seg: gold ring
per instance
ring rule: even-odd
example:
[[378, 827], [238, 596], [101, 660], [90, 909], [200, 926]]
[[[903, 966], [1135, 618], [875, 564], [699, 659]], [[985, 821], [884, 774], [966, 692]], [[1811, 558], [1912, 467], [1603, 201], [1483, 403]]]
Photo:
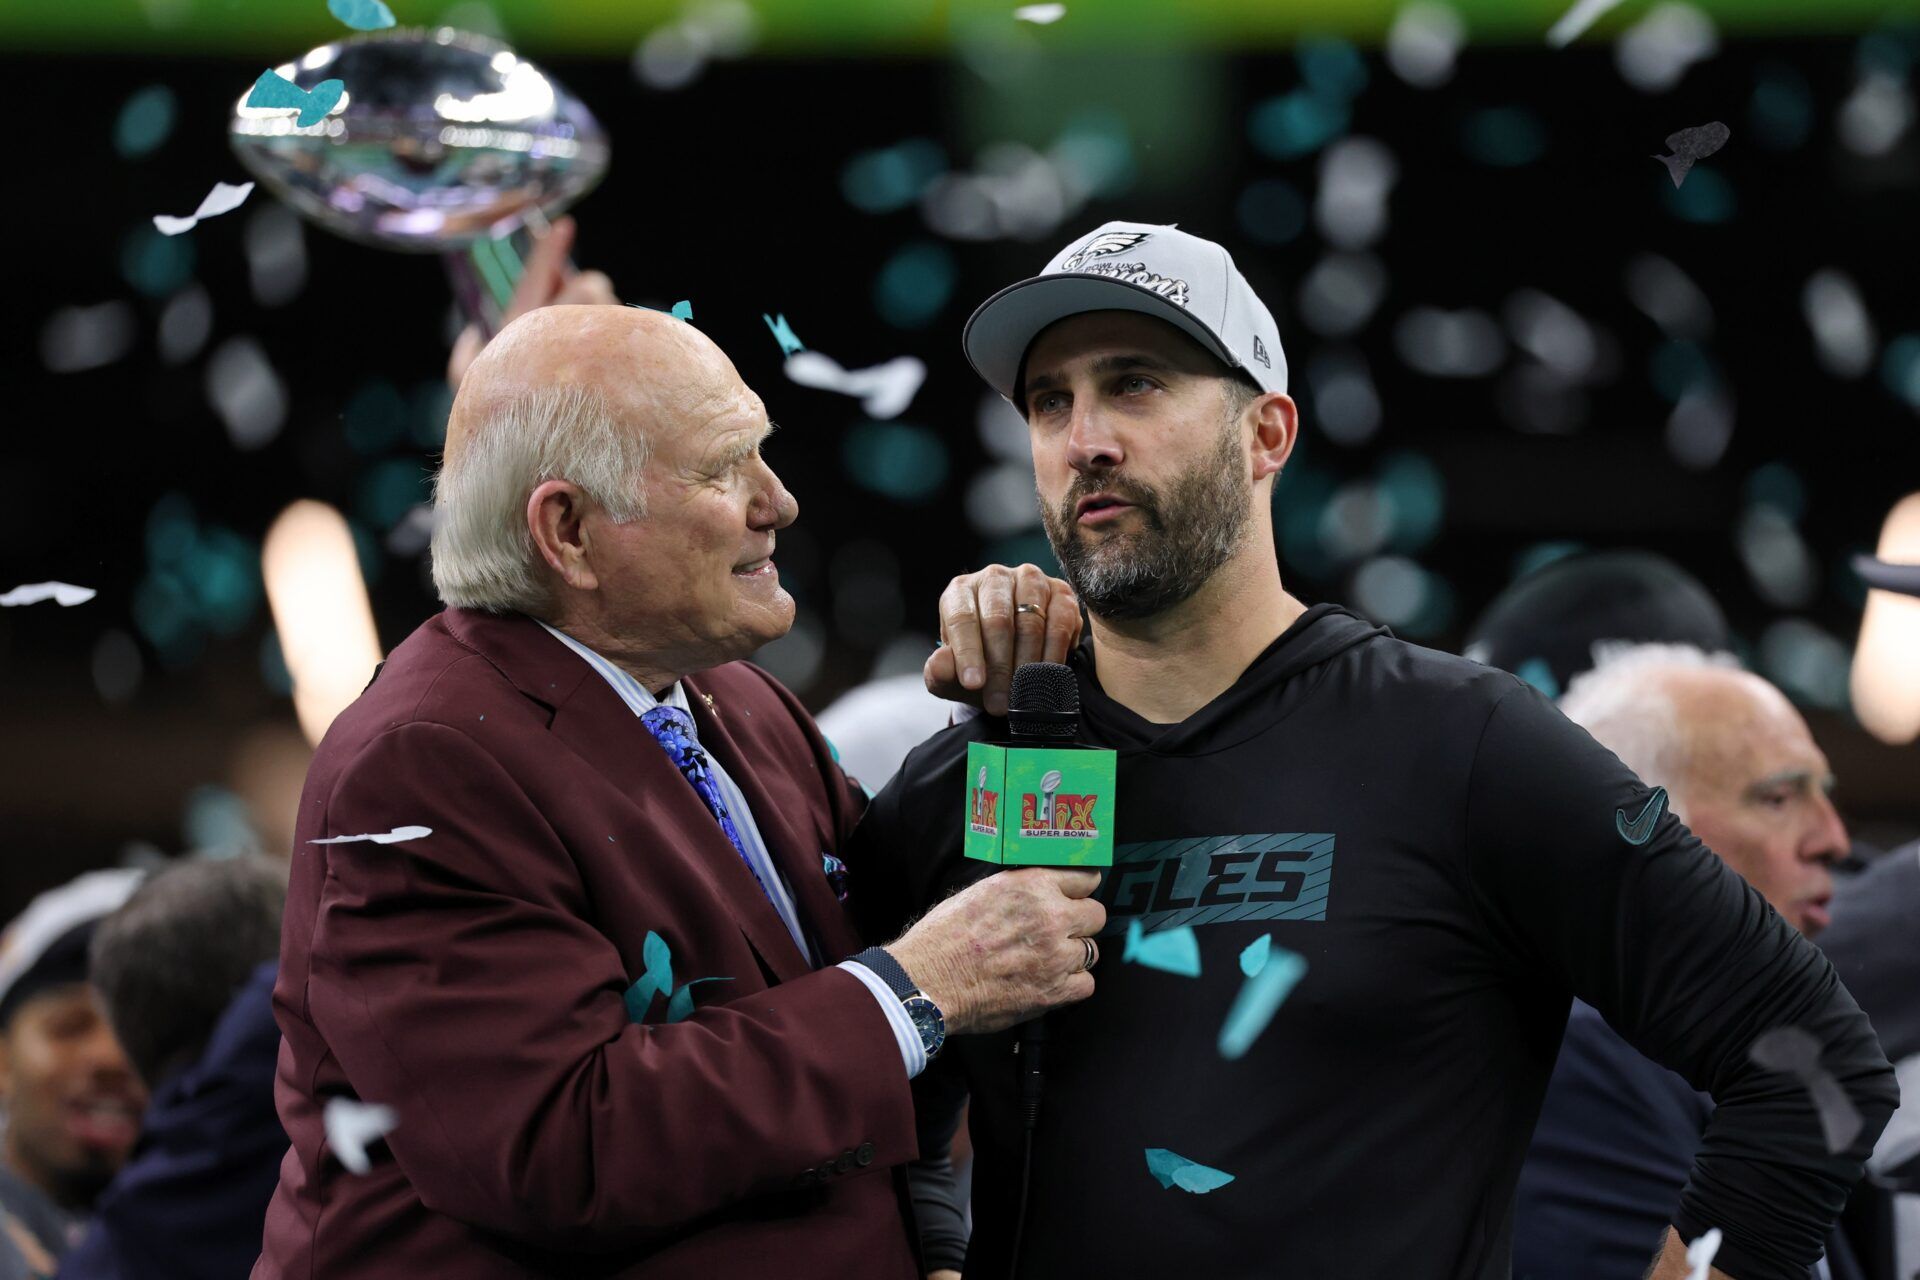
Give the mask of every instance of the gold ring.
[[1031, 603], [1021, 603], [1016, 606], [1016, 614], [1034, 614], [1038, 615], [1044, 612], [1039, 606]]

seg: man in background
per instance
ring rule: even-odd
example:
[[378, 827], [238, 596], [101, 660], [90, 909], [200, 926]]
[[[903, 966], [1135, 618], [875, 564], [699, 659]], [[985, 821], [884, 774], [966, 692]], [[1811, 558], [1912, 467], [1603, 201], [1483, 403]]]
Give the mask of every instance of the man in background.
[[[1666, 788], [1669, 808], [1797, 930], [1810, 938], [1827, 926], [1835, 866], [1849, 851], [1846, 831], [1828, 796], [1834, 777], [1804, 721], [1778, 689], [1740, 668], [1734, 657], [1674, 643], [1602, 647], [1597, 667], [1574, 677], [1560, 708], [1651, 786]], [[1515, 1276], [1523, 1280], [1638, 1280], [1674, 1211], [1713, 1111], [1713, 1099], [1627, 1043], [1590, 1004], [1575, 1002], [1522, 1176], [1516, 1201]], [[1837, 1233], [1816, 1273], [1841, 1279], [1860, 1274]]]
[[93, 871], [39, 896], [0, 935], [0, 1096], [6, 1115], [4, 1147], [0, 1147], [0, 1277], [48, 1276], [79, 1235], [96, 1198], [133, 1149], [146, 1096], [86, 980], [88, 944], [99, 921], [126, 900], [141, 876], [133, 870]]
[[196, 1280], [244, 1280], [259, 1252], [265, 1215], [288, 1142], [275, 1110], [273, 1084], [280, 1037], [270, 1004], [286, 889], [284, 864], [253, 857], [219, 860], [186, 859], [155, 874], [97, 929], [91, 945], [91, 979], [136, 1072], [153, 1090], [135, 1153], [99, 1198], [87, 1234], [61, 1264], [60, 1280], [123, 1280], [192, 1277]]
[[1663, 556], [1636, 548], [1572, 553], [1528, 572], [1512, 583], [1491, 602], [1471, 627], [1463, 657], [1511, 672], [1556, 699], [1575, 677], [1595, 666], [1597, 648], [1616, 643], [1688, 644], [1711, 653], [1728, 649], [1731, 635], [1724, 615], [1711, 593], [1691, 574]]

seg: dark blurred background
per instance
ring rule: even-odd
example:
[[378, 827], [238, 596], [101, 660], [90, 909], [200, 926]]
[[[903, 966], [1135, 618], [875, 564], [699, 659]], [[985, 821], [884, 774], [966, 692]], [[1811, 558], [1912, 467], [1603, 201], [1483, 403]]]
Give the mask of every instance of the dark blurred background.
[[[402, 25], [441, 21], [501, 35], [583, 98], [613, 139], [610, 175], [579, 207], [578, 263], [607, 271], [627, 300], [663, 307], [684, 298], [782, 424], [767, 454], [803, 506], [778, 560], [801, 611], [794, 633], [760, 658], [816, 708], [874, 675], [916, 670], [933, 642], [935, 598], [950, 576], [992, 560], [1053, 564], [1035, 518], [1023, 425], [966, 368], [957, 334], [973, 305], [1106, 218], [1171, 222], [1224, 242], [1280, 320], [1305, 429], [1275, 498], [1287, 586], [1305, 601], [1337, 600], [1419, 642], [1457, 651], [1475, 614], [1519, 575], [1575, 548], [1640, 547], [1664, 553], [1706, 581], [1733, 623], [1743, 657], [1801, 704], [1840, 776], [1840, 807], [1861, 837], [1884, 844], [1920, 831], [1914, 748], [1880, 744], [1852, 720], [1847, 671], [1866, 590], [1850, 568], [1898, 497], [1920, 487], [1920, 144], [1912, 93], [1920, 11], [1913, 3], [1620, 4], [1564, 49], [1545, 41], [1565, 3], [1071, 4], [1055, 24], [1018, 22], [1008, 7], [770, 3], [558, 7], [395, 2]], [[351, 520], [384, 648], [434, 611], [418, 517], [445, 420], [444, 360], [457, 325], [439, 262], [356, 247], [305, 226], [264, 192], [183, 237], [160, 236], [151, 215], [190, 212], [215, 181], [246, 180], [226, 141], [227, 115], [261, 69], [344, 33], [318, 3], [80, 2], [0, 19], [0, 93], [23, 141], [1, 216], [11, 250], [4, 354], [9, 410], [0, 448], [0, 589], [55, 578], [99, 591], [88, 604], [0, 609], [0, 918], [82, 868], [192, 849], [285, 849], [306, 752], [259, 573], [261, 535], [289, 501], [315, 497]], [[800, 339], [852, 369], [915, 353], [932, 371], [901, 418], [869, 422], [855, 400], [790, 384], [762, 313], [783, 313]], [[1676, 188], [1655, 156], [1670, 133], [1716, 120], [1732, 139]], [[701, 22], [729, 33], [699, 59]]]

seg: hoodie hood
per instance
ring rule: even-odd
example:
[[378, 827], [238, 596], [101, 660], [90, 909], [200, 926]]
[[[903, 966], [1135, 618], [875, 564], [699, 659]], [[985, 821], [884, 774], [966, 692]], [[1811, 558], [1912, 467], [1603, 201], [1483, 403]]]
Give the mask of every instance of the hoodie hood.
[[1272, 727], [1290, 712], [1332, 658], [1354, 646], [1392, 635], [1387, 628], [1364, 620], [1338, 605], [1320, 604], [1309, 608], [1249, 665], [1234, 684], [1181, 723], [1163, 725], [1151, 723], [1105, 694], [1096, 675], [1091, 631], [1068, 661], [1079, 678], [1084, 736], [1125, 753], [1145, 751], [1161, 755], [1201, 755], [1229, 749]]

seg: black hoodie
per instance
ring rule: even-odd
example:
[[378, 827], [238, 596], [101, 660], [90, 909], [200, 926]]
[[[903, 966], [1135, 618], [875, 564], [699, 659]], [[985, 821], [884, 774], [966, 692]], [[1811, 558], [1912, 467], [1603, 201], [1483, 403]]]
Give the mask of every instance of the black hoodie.
[[[1529, 687], [1502, 672], [1402, 642], [1334, 606], [1310, 608], [1220, 696], [1179, 725], [1151, 725], [1099, 688], [1088, 643], [1076, 655], [1085, 742], [1118, 750], [1114, 865], [1099, 891], [1110, 912], [1092, 999], [1049, 1018], [1048, 1072], [1018, 1274], [1028, 1280], [1074, 1276], [1430, 1280], [1504, 1280], [1510, 1273], [1513, 1190], [1574, 994], [1598, 1008], [1627, 1040], [1720, 1102], [1672, 1220], [1688, 1239], [1722, 1228], [1718, 1266], [1740, 1280], [1803, 1280], [1897, 1097], [1870, 1026], [1820, 955], [1665, 809], [1663, 799]], [[1004, 721], [982, 717], [930, 738], [875, 800], [849, 851], [854, 895], [874, 936], [895, 936], [912, 916], [990, 869], [961, 857], [965, 743], [1004, 736]], [[1021, 1180], [1022, 1140], [1013, 1033], [955, 1039], [917, 1086], [935, 1119], [970, 1092], [975, 1228], [964, 1266], [969, 1280], [1007, 1276]], [[1747, 1047], [1760, 1032], [1790, 1023], [1810, 1030], [1866, 1123], [1847, 1150], [1830, 1155], [1806, 1088], [1751, 1064]], [[1229, 1062], [1216, 1043], [1242, 981], [1240, 953], [1263, 936], [1307, 961], [1305, 974], [1246, 1056]], [[1136, 918], [1150, 931], [1193, 925], [1203, 966], [1198, 980], [1123, 961], [1123, 936]], [[1235, 1179], [1203, 1195], [1160, 1184], [1146, 1163], [1151, 1148], [1165, 1148]], [[952, 1223], [927, 1222], [931, 1264], [955, 1265]]]

